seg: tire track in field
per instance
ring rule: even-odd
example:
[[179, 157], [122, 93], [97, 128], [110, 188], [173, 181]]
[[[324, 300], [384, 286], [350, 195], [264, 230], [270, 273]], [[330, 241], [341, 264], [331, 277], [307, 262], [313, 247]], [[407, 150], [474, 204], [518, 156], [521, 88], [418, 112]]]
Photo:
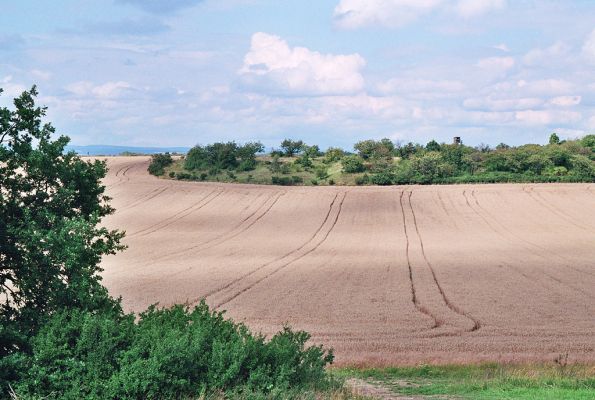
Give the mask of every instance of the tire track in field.
[[[548, 253], [562, 261], [569, 264], [566, 264], [567, 267], [576, 271], [580, 273], [583, 273], [588, 275], [595, 276], [592, 272], [584, 271], [570, 264], [572, 261], [567, 258], [556, 253], [552, 252], [547, 248], [539, 245], [523, 238], [523, 237], [516, 234], [512, 231], [505, 225], [499, 221], [488, 211], [481, 205], [475, 195], [475, 191], [473, 189], [471, 195], [475, 200], [475, 202], [480, 209], [495, 222], [502, 227], [502, 229], [519, 240], [533, 247], [538, 249], [543, 252]], [[532, 253], [542, 258], [546, 258], [542, 253], [532, 251]], [[525, 246], [525, 248], [531, 252], [529, 248]], [[506, 237], [504, 234], [500, 236]]]
[[[523, 246], [528, 252], [540, 258], [548, 260], [541, 252], [543, 252], [551, 254], [567, 263], [571, 261], [557, 254], [551, 252], [545, 248], [528, 241], [512, 232], [508, 228], [504, 227], [503, 231], [507, 232], [516, 239], [540, 250], [540, 252], [535, 250], [527, 246]], [[467, 206], [478, 216], [479, 216], [492, 231], [505, 240], [514, 245], [519, 244], [514, 240], [513, 240], [491, 224], [486, 217], [473, 207], [469, 201], [465, 189], [462, 194], [465, 198]], [[474, 191], [472, 191], [472, 195], [478, 208], [485, 212], [490, 218], [499, 223], [500, 226], [504, 226], [498, 222], [495, 218], [480, 205], [477, 199], [474, 195]], [[579, 269], [571, 265], [567, 264], [565, 266], [580, 273], [595, 276], [595, 274]]]
[[138, 236], [142, 237], [159, 231], [167, 227], [193, 213], [199, 210], [221, 195], [223, 192], [222, 190], [218, 191], [213, 190], [192, 205], [156, 223], [138, 231], [134, 232], [126, 236], [130, 238]]
[[[540, 286], [548, 290], [551, 290], [557, 286], [571, 289], [572, 291], [580, 293], [580, 298], [584, 299], [585, 296], [591, 298], [595, 298], [592, 294], [565, 282], [544, 271], [540, 271], [539, 274], [540, 276], [535, 276], [535, 273], [529, 274], [533, 277], [530, 277], [526, 272], [524, 272], [519, 268], [511, 264], [505, 262], [503, 265], [526, 278], [528, 280], [534, 285], [538, 284]], [[538, 279], [541, 275], [545, 276], [550, 280], [556, 282], [552, 285], [548, 285], [538, 280]], [[583, 302], [578, 301], [575, 299], [573, 299], [575, 303], [585, 306], [587, 305]], [[560, 295], [563, 297], [568, 298], [566, 291], [562, 291]]]
[[[319, 248], [327, 239], [335, 227], [341, 214], [343, 204], [347, 196], [347, 191], [336, 195], [331, 204], [323, 222], [310, 238], [310, 239], [296, 249], [277, 259], [267, 263], [210, 294], [202, 297], [205, 298], [219, 293], [226, 289], [230, 288], [234, 283], [238, 283], [268, 266], [272, 265], [277, 262], [282, 263], [263, 276], [240, 290], [218, 302], [214, 307], [216, 309], [230, 302], [270, 277], [310, 254]], [[333, 210], [336, 210], [336, 215], [332, 218]], [[329, 225], [326, 230], [322, 230], [326, 225]], [[340, 196], [340, 201], [336, 201]], [[298, 253], [305, 249], [302, 253]]]
[[119, 168], [116, 172], [114, 176], [119, 179], [117, 181], [109, 185], [106, 185], [106, 187], [112, 188], [117, 186], [121, 184], [125, 181], [122, 177], [124, 175], [120, 175], [123, 171], [127, 172], [134, 165], [129, 165], [125, 164], [125, 165]]
[[456, 219], [452, 217], [451, 213], [449, 212], [443, 199], [440, 193], [440, 190], [436, 191], [439, 202], [439, 203], [444, 212], [449, 219], [453, 224], [456, 230], [460, 229], [459, 228], [457, 224]]
[[410, 241], [406, 221], [404, 208], [403, 201], [404, 191], [401, 191], [399, 198], [400, 205], [402, 214], [403, 228], [404, 233], [406, 241], [406, 258], [408, 269], [410, 285], [411, 296], [411, 300], [415, 308], [421, 313], [430, 317], [433, 321], [433, 325], [431, 329], [439, 328], [442, 324], [434, 314], [432, 313], [425, 307], [420, 304], [418, 299], [413, 276], [413, 270], [411, 262], [410, 251]]
[[157, 188], [128, 204], [118, 210], [119, 212], [123, 212], [128, 210], [139, 206], [155, 198], [163, 193], [167, 190], [173, 186], [170, 184], [161, 188]]
[[591, 228], [576, 222], [572, 216], [554, 205], [549, 203], [540, 193], [534, 191], [532, 187], [523, 186], [523, 192], [525, 193], [544, 208], [560, 217], [562, 220], [571, 224], [582, 230], [592, 233], [595, 231]]
[[241, 234], [251, 227], [266, 215], [278, 201], [286, 192], [282, 191], [270, 196], [254, 211], [231, 229], [206, 241], [193, 246], [170, 253], [154, 258], [151, 263], [146, 265], [151, 265], [158, 261], [160, 261], [191, 252], [195, 251], [197, 253], [214, 247], [232, 239]]
[[448, 308], [454, 312], [470, 320], [473, 324], [472, 328], [465, 331], [470, 332], [474, 332], [481, 328], [481, 325], [479, 321], [468, 313], [452, 303], [447, 296], [438, 280], [434, 269], [427, 257], [424, 246], [423, 240], [418, 227], [415, 211], [411, 201], [412, 191], [410, 191], [408, 197], [408, 202], [412, 213], [416, 234], [419, 240], [422, 256], [431, 273], [435, 284], [439, 291], [443, 301]]

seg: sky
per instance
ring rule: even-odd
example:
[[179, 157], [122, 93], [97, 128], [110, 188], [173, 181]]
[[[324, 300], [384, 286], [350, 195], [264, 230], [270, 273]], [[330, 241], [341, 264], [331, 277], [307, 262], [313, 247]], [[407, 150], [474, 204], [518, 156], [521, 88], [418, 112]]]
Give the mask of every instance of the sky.
[[388, 137], [395, 141], [427, 143], [431, 139], [447, 142], [460, 135], [466, 145], [544, 143], [553, 131], [565, 139], [595, 132], [595, 1], [589, 0], [226, 0], [21, 0], [3, 2], [0, 20], [0, 105], [6, 106], [22, 91], [37, 84], [40, 103], [48, 107], [48, 117], [59, 133], [70, 136], [74, 145], [185, 146], [231, 140], [242, 142], [258, 140], [273, 148], [284, 138], [302, 139], [308, 143], [350, 149], [357, 140]]

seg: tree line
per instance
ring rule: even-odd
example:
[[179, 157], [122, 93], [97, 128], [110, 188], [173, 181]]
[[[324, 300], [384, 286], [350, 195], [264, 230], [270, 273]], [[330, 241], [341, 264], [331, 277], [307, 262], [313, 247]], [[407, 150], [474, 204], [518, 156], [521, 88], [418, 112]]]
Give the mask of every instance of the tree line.
[[[223, 171], [230, 177], [234, 177], [235, 173], [256, 170], [261, 163], [272, 173], [270, 184], [300, 184], [304, 182], [303, 176], [290, 175], [304, 170], [309, 171], [316, 177], [311, 182], [319, 182], [324, 180], [330, 165], [338, 162], [344, 175], [354, 174], [354, 183], [362, 185], [423, 184], [479, 182], [588, 182], [595, 180], [595, 135], [588, 135], [580, 139], [562, 140], [554, 132], [546, 145], [530, 144], [511, 146], [501, 143], [493, 148], [484, 144], [473, 147], [460, 143], [446, 144], [431, 140], [426, 144], [393, 142], [389, 139], [358, 141], [351, 152], [332, 147], [323, 152], [317, 145], [308, 145], [301, 140], [286, 139], [281, 142], [280, 148], [271, 152], [260, 160], [257, 156], [263, 153], [264, 147], [260, 142], [252, 142], [241, 145], [231, 142], [192, 147], [183, 161], [184, 172], [178, 172], [178, 179], [192, 179], [207, 180]], [[151, 165], [160, 163], [162, 156], [155, 155]]]

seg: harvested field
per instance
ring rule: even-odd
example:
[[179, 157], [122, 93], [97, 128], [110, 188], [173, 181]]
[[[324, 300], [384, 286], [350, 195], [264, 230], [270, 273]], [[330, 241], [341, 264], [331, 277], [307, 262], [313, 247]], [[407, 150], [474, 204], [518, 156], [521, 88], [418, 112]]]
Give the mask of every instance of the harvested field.
[[373, 187], [285, 187], [184, 182], [156, 178], [147, 174], [148, 157], [116, 157], [107, 159], [110, 170], [105, 182], [117, 213], [105, 220], [107, 226], [126, 230], [127, 251], [104, 259], [104, 283], [113, 295], [122, 297], [126, 310], [140, 311], [150, 304], [196, 303], [204, 297], [211, 306], [227, 310], [229, 316], [267, 334], [277, 331], [285, 322], [312, 333], [315, 342], [334, 347], [339, 364], [373, 365], [497, 361], [550, 361], [560, 353], [569, 353], [570, 361], [595, 362], [595, 184], [540, 184]]

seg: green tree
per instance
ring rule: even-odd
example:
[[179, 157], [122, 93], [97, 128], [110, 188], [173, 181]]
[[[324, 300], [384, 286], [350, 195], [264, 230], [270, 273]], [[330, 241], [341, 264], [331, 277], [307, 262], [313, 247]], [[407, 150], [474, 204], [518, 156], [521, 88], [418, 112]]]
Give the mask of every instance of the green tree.
[[430, 152], [420, 157], [416, 156], [411, 158], [411, 170], [419, 179], [423, 183], [430, 183], [438, 179], [452, 175], [453, 171], [453, 167], [445, 162], [439, 152]]
[[324, 155], [324, 162], [327, 163], [337, 162], [338, 161], [345, 156], [345, 152], [342, 149], [338, 148], [331, 147], [329, 148], [328, 148]]
[[559, 136], [555, 133], [552, 133], [549, 138], [549, 144], [551, 145], [555, 145], [560, 144], [560, 140]]
[[344, 156], [341, 162], [343, 168], [343, 172], [348, 173], [356, 173], [363, 172], [365, 169], [363, 161], [359, 156], [355, 155]]
[[149, 173], [156, 176], [160, 176], [164, 174], [164, 168], [172, 164], [173, 160], [172, 156], [168, 152], [161, 154], [155, 154], [151, 156], [151, 161], [148, 168]]
[[358, 142], [354, 145], [354, 149], [358, 152], [359, 156], [365, 160], [369, 159], [392, 158], [395, 148], [394, 144], [389, 139], [385, 138], [379, 141], [371, 140], [366, 140]]
[[124, 234], [99, 226], [103, 217], [113, 212], [100, 181], [107, 172], [105, 161], [85, 161], [72, 152], [64, 153], [69, 140], [66, 136], [59, 136], [54, 141], [55, 129], [48, 123], [42, 123], [47, 109], [34, 105], [38, 90], [34, 87], [14, 100], [14, 110], [0, 107], [0, 375], [11, 370], [5, 364], [9, 355], [29, 349], [29, 340], [37, 331], [48, 315], [59, 309], [76, 308], [87, 310], [119, 310], [119, 304], [110, 298], [105, 288], [100, 283], [99, 264], [102, 257], [124, 248], [118, 243]]
[[427, 151], [430, 151], [439, 152], [441, 148], [440, 144], [436, 141], [435, 140], [431, 140], [431, 141], [427, 143], [426, 148]]
[[291, 139], [284, 139], [281, 144], [281, 147], [284, 151], [286, 156], [291, 157], [303, 151], [305, 145], [303, 141], [301, 140], [295, 141]]

